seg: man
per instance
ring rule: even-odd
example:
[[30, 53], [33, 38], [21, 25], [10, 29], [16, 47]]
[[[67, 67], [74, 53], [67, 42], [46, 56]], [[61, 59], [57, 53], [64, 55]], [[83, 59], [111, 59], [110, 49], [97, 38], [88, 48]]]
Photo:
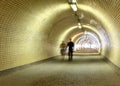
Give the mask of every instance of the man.
[[71, 41], [71, 38], [70, 40], [67, 44], [68, 50], [69, 61], [72, 60], [73, 56], [74, 43]]

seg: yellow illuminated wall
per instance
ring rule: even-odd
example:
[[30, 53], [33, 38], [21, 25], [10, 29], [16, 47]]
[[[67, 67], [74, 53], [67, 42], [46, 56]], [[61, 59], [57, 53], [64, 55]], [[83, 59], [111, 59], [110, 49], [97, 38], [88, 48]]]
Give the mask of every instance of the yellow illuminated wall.
[[69, 8], [69, 7], [65, 1], [63, 0], [59, 2], [60, 1], [53, 0], [52, 2], [48, 0], [47, 3], [43, 0], [1, 0], [0, 3], [0, 70], [8, 69], [11, 68], [22, 65], [27, 64], [44, 59], [54, 56], [58, 55], [59, 54], [55, 52], [57, 48], [56, 47], [56, 41], [52, 40], [52, 38], [49, 38], [50, 32], [54, 30], [52, 28], [58, 15], [65, 11], [65, 10]]
[[[119, 28], [117, 27], [119, 27], [115, 22], [113, 18], [111, 17], [111, 13], [108, 14], [105, 9], [99, 9], [101, 8], [95, 9], [93, 6], [93, 9], [91, 5], [91, 7], [86, 5], [79, 5], [79, 8], [82, 10], [86, 11], [90, 13], [96, 17], [96, 20], [97, 18], [99, 22], [100, 21], [104, 28], [107, 32], [109, 36], [111, 44], [110, 42], [111, 45], [107, 49], [109, 50], [106, 50], [110, 52], [102, 54], [106, 57], [112, 62], [116, 65], [119, 66], [120, 65], [119, 60], [119, 54], [120, 48], [118, 47], [120, 43], [118, 42], [120, 41], [118, 32]], [[104, 12], [104, 16], [103, 14]]]

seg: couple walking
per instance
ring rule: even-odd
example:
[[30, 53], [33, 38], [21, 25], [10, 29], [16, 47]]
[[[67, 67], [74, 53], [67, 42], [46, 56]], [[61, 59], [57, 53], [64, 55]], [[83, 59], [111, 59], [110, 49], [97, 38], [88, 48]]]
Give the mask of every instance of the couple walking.
[[71, 39], [68, 40], [70, 40], [67, 44], [66, 46], [66, 43], [63, 41], [60, 45], [60, 50], [61, 48], [60, 52], [63, 57], [63, 60], [66, 53], [66, 49], [68, 48], [68, 55], [69, 59], [67, 60], [71, 61], [73, 57], [73, 52], [74, 44]]

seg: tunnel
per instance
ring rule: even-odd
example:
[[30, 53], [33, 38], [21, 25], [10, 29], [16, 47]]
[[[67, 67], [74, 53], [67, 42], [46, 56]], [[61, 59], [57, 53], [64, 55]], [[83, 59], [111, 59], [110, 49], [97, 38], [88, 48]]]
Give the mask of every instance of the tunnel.
[[[23, 66], [31, 64], [39, 61], [43, 61], [49, 59], [53, 57], [60, 56], [60, 50], [59, 46], [62, 41], [68, 42], [70, 37], [75, 44], [74, 53], [74, 55], [77, 55], [79, 59], [82, 54], [84, 56], [95, 56], [95, 55], [104, 57], [108, 61], [115, 66], [115, 67], [120, 68], [120, 53], [119, 55], [120, 49], [120, 33], [119, 35], [120, 29], [120, 11], [120, 1], [118, 0], [1, 0], [0, 3], [0, 72]], [[75, 12], [73, 9], [71, 5], [71, 4], [75, 4], [77, 6], [77, 10]], [[71, 1], [76, 1], [76, 3], [71, 3]], [[79, 28], [79, 24], [81, 25]], [[117, 86], [119, 85], [114, 85]]]

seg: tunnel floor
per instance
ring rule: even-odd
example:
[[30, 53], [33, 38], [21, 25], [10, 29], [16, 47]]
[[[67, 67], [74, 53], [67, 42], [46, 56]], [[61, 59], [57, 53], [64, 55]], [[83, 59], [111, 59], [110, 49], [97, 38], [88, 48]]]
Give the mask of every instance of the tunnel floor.
[[73, 61], [68, 61], [66, 56], [64, 61], [62, 60], [60, 56], [59, 57], [51, 58], [51, 59], [40, 62], [35, 63], [21, 68], [17, 68], [17, 69], [11, 72], [1, 75], [0, 76], [0, 86], [120, 86], [120, 74], [118, 70], [111, 65], [106, 62], [102, 56], [74, 56]]

